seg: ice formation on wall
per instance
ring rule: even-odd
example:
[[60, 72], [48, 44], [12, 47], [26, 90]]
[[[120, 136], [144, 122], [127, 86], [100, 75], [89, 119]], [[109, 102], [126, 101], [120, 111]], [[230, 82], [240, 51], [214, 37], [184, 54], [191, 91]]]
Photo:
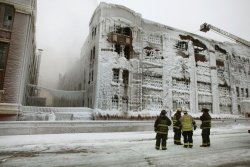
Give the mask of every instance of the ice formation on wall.
[[62, 78], [60, 88], [66, 90], [85, 90], [83, 97], [78, 99], [83, 106], [98, 109], [107, 110], [108, 113], [114, 111], [125, 115], [132, 114], [157, 115], [161, 109], [174, 110], [178, 107], [184, 107], [189, 109], [193, 113], [197, 113], [202, 107], [206, 107], [214, 114], [224, 113], [233, 114], [237, 114], [241, 113], [240, 105], [241, 100], [249, 97], [250, 59], [250, 49], [241, 45], [229, 43], [222, 43], [151, 21], [142, 18], [141, 15], [123, 6], [104, 3], [100, 3], [93, 15], [90, 21], [90, 28], [89, 35], [83, 46], [80, 60], [75, 67]]

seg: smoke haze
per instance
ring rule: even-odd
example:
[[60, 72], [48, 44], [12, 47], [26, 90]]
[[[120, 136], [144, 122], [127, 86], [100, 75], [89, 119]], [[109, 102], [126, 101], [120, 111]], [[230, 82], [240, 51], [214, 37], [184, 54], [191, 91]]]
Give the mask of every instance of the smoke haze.
[[[80, 54], [81, 48], [89, 32], [89, 21], [95, 9], [100, 1], [94, 0], [38, 0], [37, 8], [37, 22], [36, 26], [37, 42], [37, 48], [43, 49], [41, 60], [41, 65], [39, 83], [43, 86], [55, 88], [57, 84], [59, 73], [64, 74], [71, 65], [79, 58]], [[157, 22], [180, 29], [193, 33], [217, 40], [223, 41], [227, 39], [221, 37], [221, 36], [211, 32], [205, 33], [199, 31], [199, 27], [202, 23], [207, 22], [242, 38], [250, 41], [250, 35], [249, 31], [250, 27], [250, 22], [248, 21], [250, 14], [249, 5], [250, 7], [250, 1], [246, 0], [177, 0], [105, 0], [109, 3], [121, 4], [141, 14], [143, 18]]]

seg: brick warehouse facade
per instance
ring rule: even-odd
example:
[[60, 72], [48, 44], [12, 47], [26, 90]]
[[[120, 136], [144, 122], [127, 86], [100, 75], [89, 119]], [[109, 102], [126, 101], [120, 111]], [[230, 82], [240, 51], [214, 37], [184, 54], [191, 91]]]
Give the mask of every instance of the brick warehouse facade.
[[35, 93], [28, 86], [28, 84], [37, 84], [38, 71], [40, 58], [36, 52], [35, 30], [36, 12], [36, 0], [0, 0], [0, 45], [0, 120], [16, 120], [21, 105], [27, 105], [29, 96]]
[[197, 35], [141, 18], [141, 15], [123, 6], [104, 3], [100, 3], [93, 15], [90, 21], [89, 28], [90, 28], [89, 35], [82, 48], [81, 58], [73, 68], [60, 78], [59, 84], [59, 89], [69, 90], [78, 92], [83, 91], [82, 97], [77, 96], [66, 99], [64, 98], [58, 99], [58, 104], [62, 101], [67, 101], [69, 106], [83, 106], [91, 108], [105, 110], [109, 111], [114, 110], [122, 114], [137, 113], [155, 115], [161, 109], [169, 109], [173, 111], [178, 107], [185, 107], [193, 113], [199, 112], [202, 107], [207, 107], [213, 114], [244, 114], [241, 110], [241, 102], [249, 98], [250, 80], [250, 48], [237, 44], [214, 41]]

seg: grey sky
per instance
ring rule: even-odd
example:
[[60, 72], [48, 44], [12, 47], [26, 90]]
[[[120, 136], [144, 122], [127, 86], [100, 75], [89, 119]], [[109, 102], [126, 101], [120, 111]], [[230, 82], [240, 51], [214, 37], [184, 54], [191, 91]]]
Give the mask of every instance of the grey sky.
[[[79, 57], [81, 48], [88, 34], [88, 23], [95, 9], [100, 1], [94, 0], [38, 0], [37, 22], [36, 26], [37, 30], [37, 47], [43, 49], [43, 50], [40, 74], [41, 76], [40, 80], [42, 85], [50, 87], [54, 87], [58, 78], [58, 73], [64, 73], [70, 65], [74, 64], [77, 57]], [[123, 5], [139, 13], [141, 13], [143, 18], [154, 21], [193, 33], [218, 40], [228, 40], [213, 32], [204, 33], [199, 31], [199, 27], [203, 22], [207, 22], [242, 38], [250, 41], [250, 24], [249, 20], [250, 12], [249, 8], [250, 4], [250, 0], [107, 0], [104, 2], [119, 4]]]

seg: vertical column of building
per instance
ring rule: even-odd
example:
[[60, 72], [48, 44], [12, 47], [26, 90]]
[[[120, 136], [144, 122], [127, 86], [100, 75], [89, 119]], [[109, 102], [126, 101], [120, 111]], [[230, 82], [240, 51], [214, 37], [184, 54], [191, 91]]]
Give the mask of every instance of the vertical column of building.
[[215, 51], [211, 51], [210, 49], [209, 54], [210, 61], [211, 73], [211, 81], [212, 97], [212, 102], [213, 102], [212, 107], [212, 111], [215, 115], [216, 114], [220, 112], [219, 107], [219, 101], [220, 103], [219, 97], [218, 80], [217, 75], [216, 60], [216, 56]]
[[237, 101], [236, 92], [236, 88], [235, 83], [232, 77], [233, 76], [232, 73], [233, 73], [232, 66], [231, 54], [227, 54], [228, 57], [227, 62], [228, 66], [227, 64], [228, 70], [227, 68], [229, 80], [230, 91], [229, 89], [231, 97], [231, 111], [229, 112], [234, 113], [232, 112], [237, 110], [237, 106], [235, 105], [235, 101]]
[[102, 39], [101, 41], [103, 31], [105, 26], [106, 26], [106, 22], [101, 20], [102, 16], [102, 12], [99, 8], [94, 14], [91, 21], [90, 27], [92, 30], [92, 41], [93, 57], [94, 62], [93, 63], [93, 71], [92, 75], [94, 75], [94, 79], [92, 84], [93, 94], [92, 101], [93, 99], [92, 105], [91, 107], [95, 109], [96, 108], [98, 108], [98, 104], [100, 104], [102, 100], [99, 93], [101, 88], [101, 84], [100, 79], [101, 81], [101, 76], [99, 76], [103, 73], [100, 70], [100, 66], [99, 57], [101, 51]]
[[163, 48], [162, 52], [164, 60], [163, 61], [163, 74], [162, 78], [163, 90], [163, 109], [167, 109], [166, 108], [173, 110], [173, 104], [172, 89], [172, 80], [171, 71], [174, 69], [170, 69], [172, 61], [171, 61], [173, 57], [172, 58], [172, 54], [167, 54], [169, 53], [170, 41], [171, 43], [170, 39], [169, 34], [164, 34], [162, 38], [162, 42]]
[[119, 99], [118, 104], [118, 111], [122, 111], [122, 98], [124, 90], [122, 90], [122, 88], [121, 84], [123, 84], [123, 69], [120, 69], [119, 72], [119, 85], [121, 85], [117, 88], [119, 89], [118, 92], [119, 90], [118, 99]]
[[198, 92], [197, 83], [196, 70], [196, 66], [194, 50], [193, 43], [192, 41], [189, 41], [188, 44], [189, 61], [189, 65], [190, 65], [189, 69], [190, 77], [190, 110], [193, 114], [194, 113], [198, 112]]

